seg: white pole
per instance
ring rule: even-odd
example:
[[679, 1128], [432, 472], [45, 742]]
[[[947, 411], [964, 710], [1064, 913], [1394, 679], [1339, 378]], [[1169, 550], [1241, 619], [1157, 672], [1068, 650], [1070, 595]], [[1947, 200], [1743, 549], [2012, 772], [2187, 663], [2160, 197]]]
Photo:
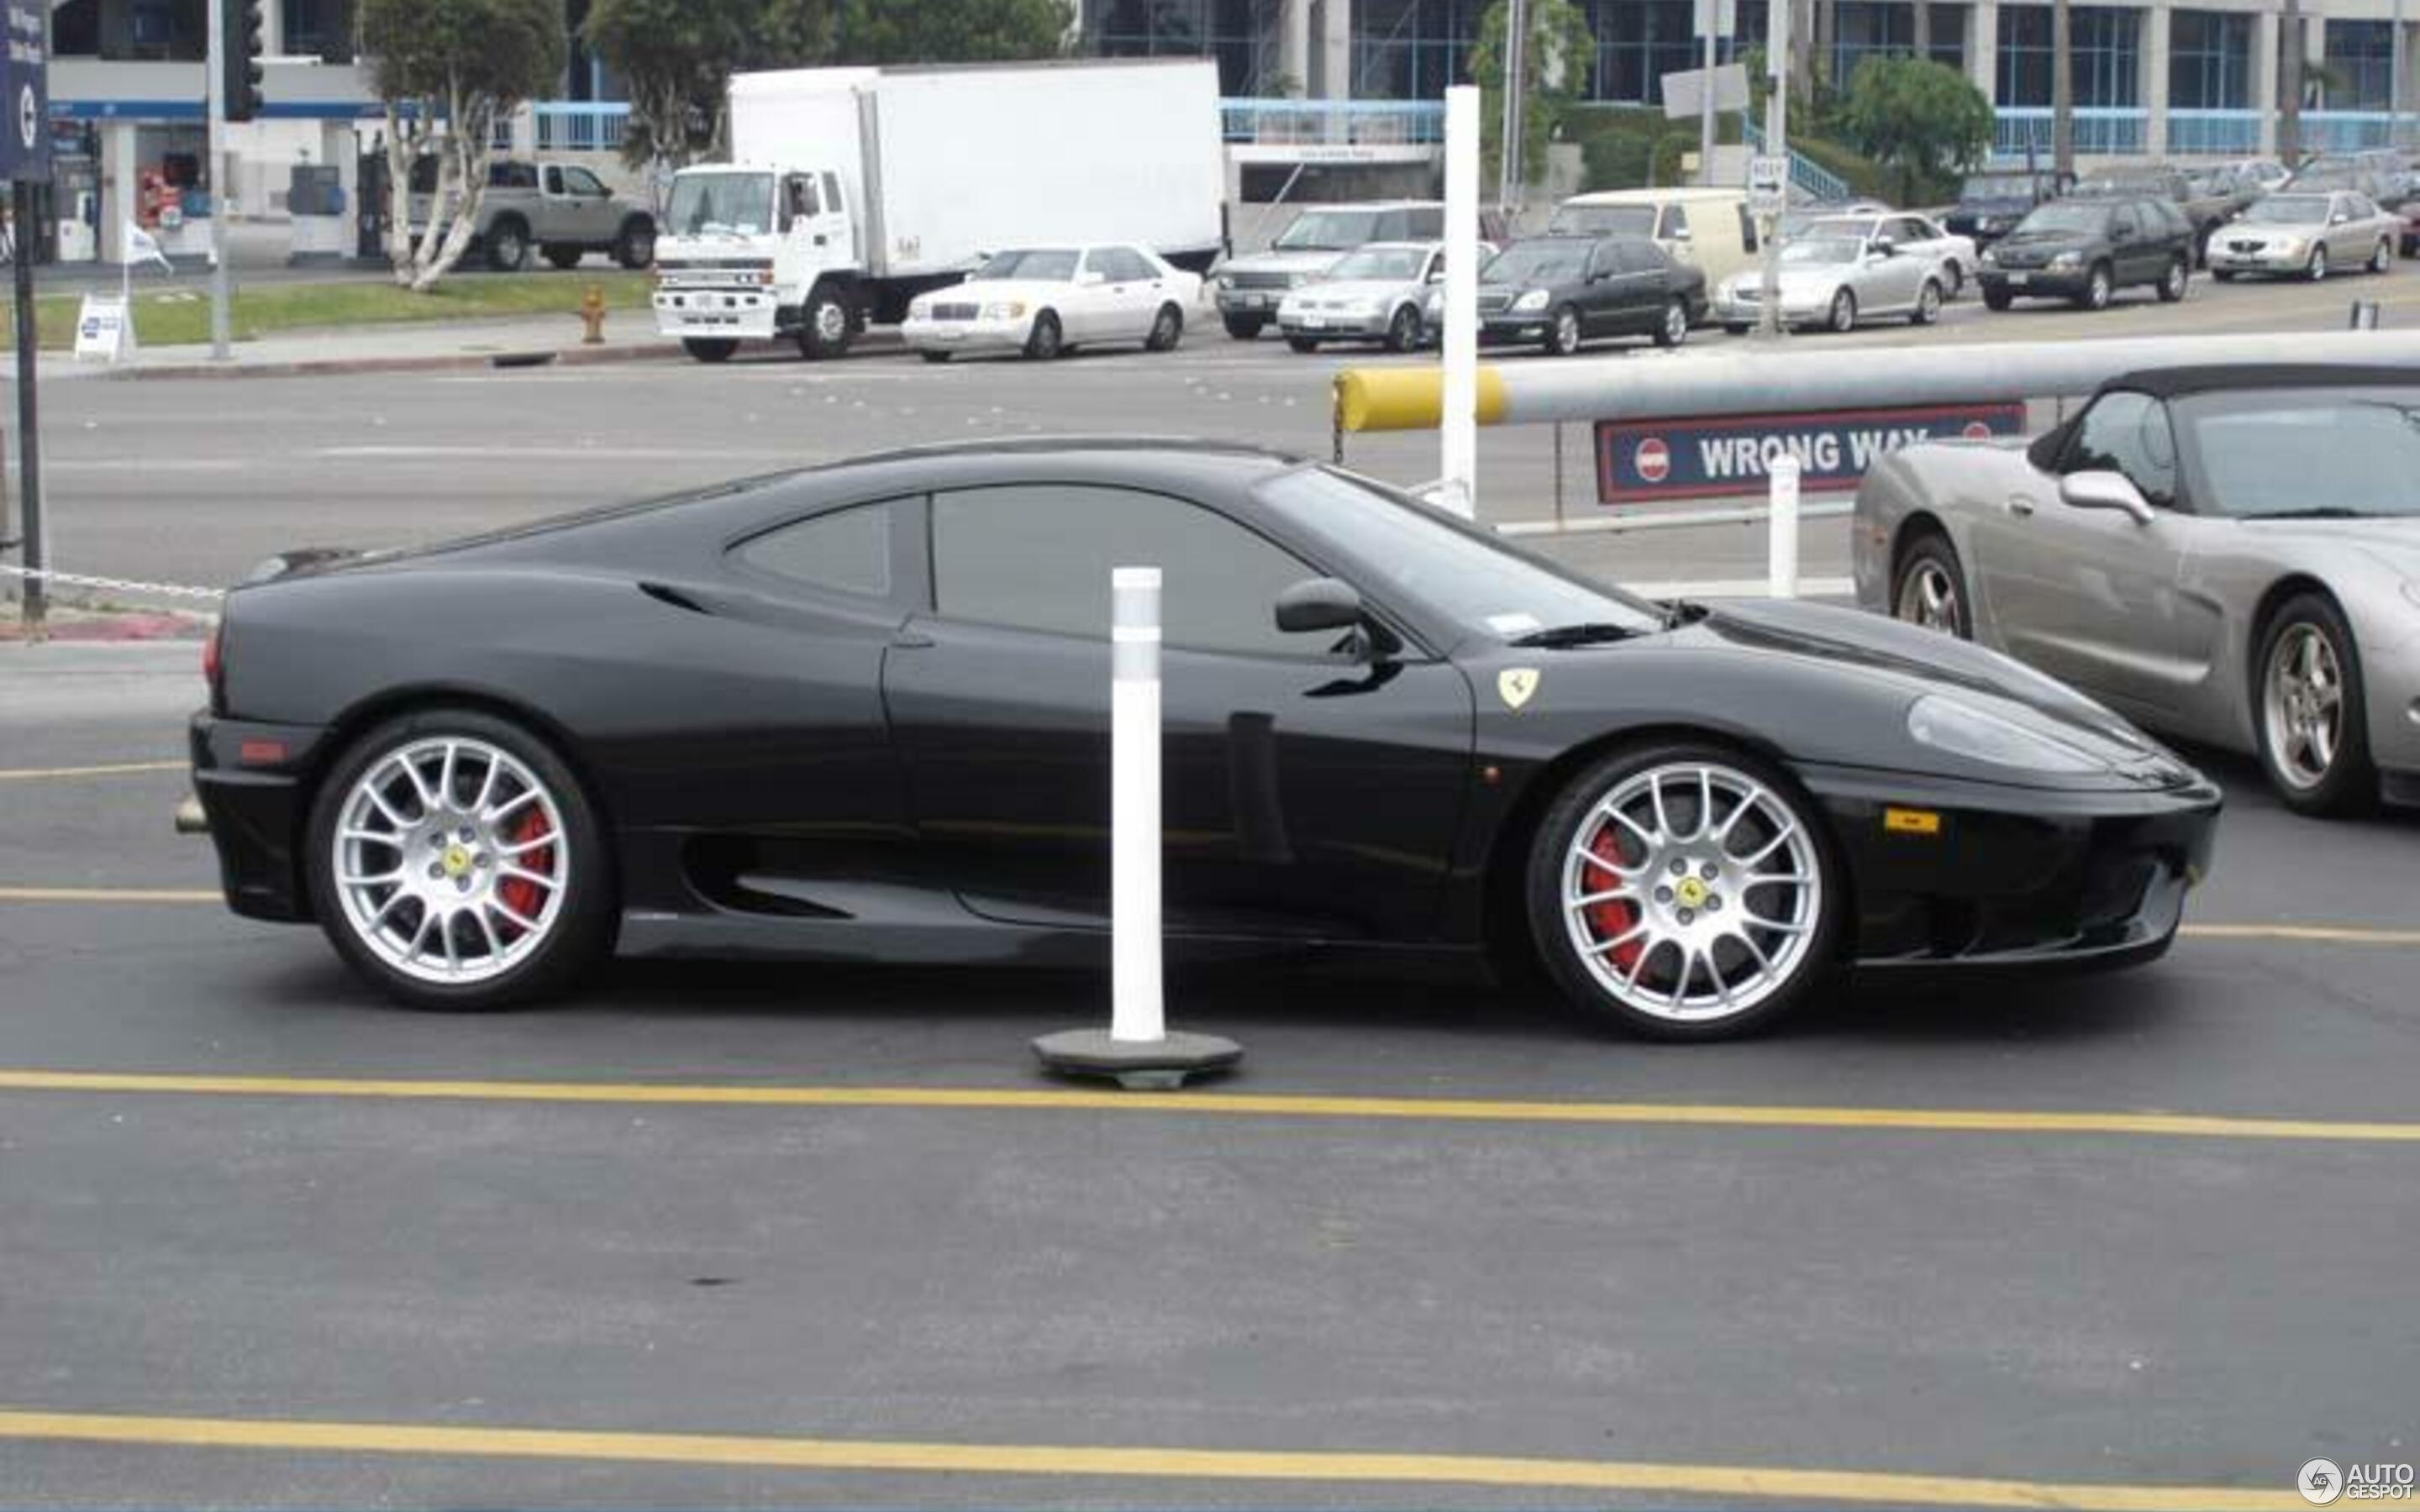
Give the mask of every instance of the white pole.
[[1777, 598], [1796, 597], [1798, 575], [1800, 497], [1801, 488], [1800, 465], [1795, 457], [1785, 455], [1775, 458], [1769, 470], [1769, 595]]
[[1112, 571], [1113, 618], [1111, 867], [1113, 947], [1111, 1041], [1154, 1042], [1165, 1040], [1161, 936], [1161, 692], [1159, 665], [1161, 570], [1155, 567], [1118, 567]]
[[[1768, 10], [1768, 64], [1774, 85], [1769, 100], [1763, 154], [1787, 160], [1787, 114], [1789, 88], [1790, 27], [1792, 0], [1774, 0]], [[1769, 340], [1779, 335], [1778, 308], [1779, 267], [1778, 217], [1762, 218], [1759, 229], [1763, 241], [1758, 335]], [[1787, 208], [1789, 177], [1785, 169], [1783, 202]]]
[[1477, 267], [1480, 89], [1459, 85], [1446, 90], [1445, 239], [1446, 242], [1444, 328], [1442, 338], [1441, 503], [1466, 519], [1476, 517]]

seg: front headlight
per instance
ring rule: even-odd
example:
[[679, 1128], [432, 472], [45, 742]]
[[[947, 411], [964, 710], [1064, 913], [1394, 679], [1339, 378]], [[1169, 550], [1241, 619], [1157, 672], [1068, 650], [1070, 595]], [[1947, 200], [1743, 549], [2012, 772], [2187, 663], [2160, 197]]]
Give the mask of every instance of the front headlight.
[[1544, 308], [1550, 298], [1546, 290], [1531, 290], [1519, 295], [1511, 305], [1511, 309], [1516, 312], [1532, 312]]
[[1971, 703], [1944, 695], [1928, 695], [1916, 702], [1907, 717], [1908, 733], [1917, 743], [1974, 761], [2005, 767], [2055, 772], [2079, 773], [2105, 770], [2107, 764], [2074, 746], [2005, 718]]
[[1996, 265], [1997, 255], [1994, 250], [1987, 248], [1979, 253], [1979, 262], [1984, 265]]
[[1234, 277], [1231, 273], [1219, 272], [1214, 279], [1215, 286], [1221, 291], [1229, 291], [1234, 289], [1235, 284]]
[[1314, 274], [1299, 271], [1287, 274], [1286, 287], [1291, 288], [1300, 287], [1314, 281]]
[[2305, 244], [2304, 239], [2300, 238], [2288, 237], [2272, 243], [2271, 250], [2289, 256], [2299, 255], [2304, 251]]
[[2083, 260], [2081, 254], [2074, 252], [2065, 252], [2057, 255], [2051, 259], [2049, 266], [2054, 269], [2073, 269], [2081, 266]]
[[988, 320], [1006, 320], [1021, 318], [1027, 313], [1027, 307], [1023, 301], [1011, 301], [990, 302], [982, 309], [982, 318]]

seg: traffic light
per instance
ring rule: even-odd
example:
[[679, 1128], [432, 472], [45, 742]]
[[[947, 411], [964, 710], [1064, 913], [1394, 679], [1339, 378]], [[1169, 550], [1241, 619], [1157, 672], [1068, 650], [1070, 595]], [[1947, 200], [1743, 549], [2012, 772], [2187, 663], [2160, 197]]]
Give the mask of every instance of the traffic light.
[[263, 0], [217, 0], [224, 28], [220, 60], [224, 118], [231, 123], [254, 120], [259, 114], [263, 103]]

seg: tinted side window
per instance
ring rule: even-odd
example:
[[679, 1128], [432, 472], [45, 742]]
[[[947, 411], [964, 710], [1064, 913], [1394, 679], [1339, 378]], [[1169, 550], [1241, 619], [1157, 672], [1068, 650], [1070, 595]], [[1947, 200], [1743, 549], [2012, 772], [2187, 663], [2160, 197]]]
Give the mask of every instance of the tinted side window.
[[563, 169], [558, 166], [549, 165], [545, 170], [545, 191], [550, 193], [560, 194], [565, 193], [565, 180]]
[[1684, 206], [1673, 205], [1666, 208], [1661, 239], [1666, 240], [1676, 239], [1691, 228]]
[[1103, 256], [1103, 267], [1113, 283], [1147, 283], [1158, 275], [1146, 260], [1129, 248], [1117, 247], [1105, 250]]
[[2174, 502], [2176, 473], [2175, 442], [2164, 405], [2142, 393], [2118, 390], [2101, 397], [2086, 414], [2060, 469], [2064, 474], [2091, 470], [2122, 472], [2154, 505], [2168, 506]]
[[1410, 239], [1430, 239], [1442, 237], [1444, 233], [1443, 210], [1441, 207], [1421, 207], [1408, 211], [1406, 238]]
[[1620, 268], [1623, 272], [1639, 273], [1661, 273], [1668, 265], [1668, 255], [1652, 242], [1626, 241], [1615, 244]]
[[602, 183], [589, 170], [575, 165], [563, 170], [565, 186], [571, 194], [592, 197], [604, 197], [607, 193]]
[[939, 494], [933, 501], [934, 588], [939, 613], [954, 618], [1097, 640], [1107, 639], [1111, 606], [1110, 572], [1123, 565], [1159, 565], [1166, 573], [1162, 609], [1164, 640], [1173, 647], [1236, 654], [1317, 656], [1333, 634], [1287, 635], [1274, 628], [1274, 603], [1280, 592], [1316, 573], [1297, 559], [1218, 514], [1166, 496], [1092, 485], [1016, 485]]
[[1738, 213], [1742, 246], [1744, 251], [1752, 254], [1757, 253], [1759, 249], [1754, 218], [1743, 201], [1735, 207]]
[[891, 505], [878, 502], [805, 518], [752, 538], [736, 548], [735, 554], [745, 565], [812, 588], [877, 597], [887, 596], [891, 590]]

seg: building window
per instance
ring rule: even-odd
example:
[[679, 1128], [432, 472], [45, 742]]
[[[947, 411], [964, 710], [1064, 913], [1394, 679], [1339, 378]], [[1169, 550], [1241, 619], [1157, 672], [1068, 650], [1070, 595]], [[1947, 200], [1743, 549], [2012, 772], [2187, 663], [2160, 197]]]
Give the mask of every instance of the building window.
[[[1909, 55], [1914, 50], [1914, 6], [1895, 0], [1840, 0], [1836, 12], [1832, 78], [1843, 87], [1853, 79], [1857, 65], [1869, 55]], [[1963, 65], [1963, 7], [1936, 5], [1931, 8], [1930, 51], [1933, 60], [1960, 69]]]
[[1664, 74], [1696, 69], [1700, 63], [1692, 0], [1598, 0], [1587, 11], [1597, 52], [1593, 95], [1595, 99], [1624, 103], [1661, 104], [1661, 79]]
[[1467, 69], [1485, 0], [1357, 0], [1353, 7], [1353, 91], [1357, 96], [1380, 99], [1435, 100], [1448, 85], [1471, 82]]
[[1259, 97], [1279, 95], [1287, 82], [1299, 88], [1309, 81], [1281, 79], [1279, 54], [1279, 0], [1110, 0], [1107, 5], [1083, 7], [1091, 51], [1102, 56], [1207, 56], [1218, 64], [1222, 96]]
[[2325, 23], [2325, 63], [2332, 81], [2322, 85], [2321, 107], [2333, 111], [2383, 111], [2390, 107], [2392, 59], [2392, 23], [2388, 21], [2330, 21]]
[[[2080, 6], [2071, 11], [2071, 94], [2078, 109], [2133, 108], [2139, 104], [2138, 10]], [[2053, 103], [2052, 11], [2048, 6], [2004, 6], [2000, 10], [1995, 102], [1999, 105], [2046, 107]]]
[[2247, 14], [2178, 9], [2171, 19], [2170, 106], [2179, 109], [2244, 109], [2250, 106], [2248, 79], [2252, 18]]

